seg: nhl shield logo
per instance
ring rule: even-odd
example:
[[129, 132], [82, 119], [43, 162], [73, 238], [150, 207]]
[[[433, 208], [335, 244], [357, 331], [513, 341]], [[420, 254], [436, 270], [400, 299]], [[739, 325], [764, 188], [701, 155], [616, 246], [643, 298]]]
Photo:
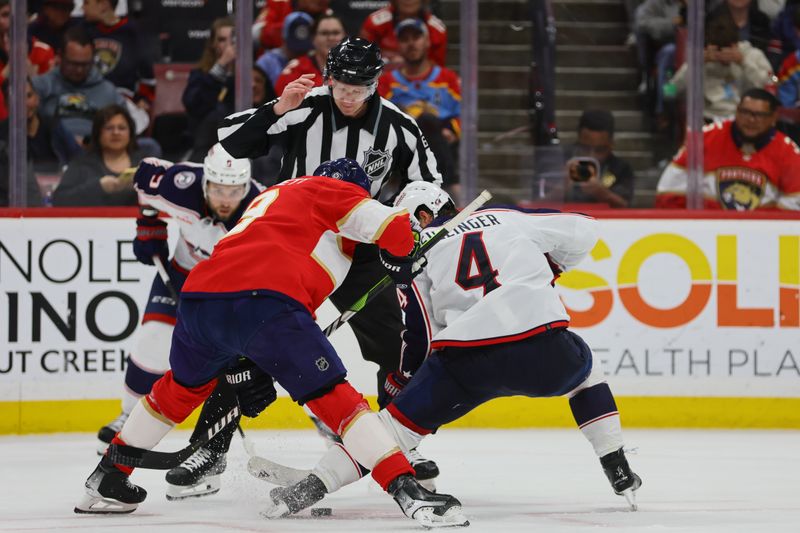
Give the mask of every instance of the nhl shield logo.
[[389, 169], [392, 158], [391, 154], [387, 151], [375, 150], [371, 148], [364, 152], [364, 158], [361, 166], [372, 181], [380, 180], [384, 178]]
[[325, 372], [329, 367], [329, 363], [325, 357], [319, 357], [315, 362], [316, 365], [321, 372]]

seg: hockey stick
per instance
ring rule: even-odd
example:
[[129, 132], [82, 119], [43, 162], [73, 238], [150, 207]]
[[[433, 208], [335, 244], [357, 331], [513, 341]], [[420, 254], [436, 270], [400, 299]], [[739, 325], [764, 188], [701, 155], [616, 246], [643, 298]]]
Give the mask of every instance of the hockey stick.
[[[485, 204], [492, 196], [489, 191], [483, 190], [475, 199], [456, 215], [444, 224], [438, 232], [420, 246], [419, 254], [423, 255], [432, 247], [479, 208]], [[385, 275], [384, 277], [323, 330], [326, 337], [330, 337], [336, 330], [349, 321], [351, 317], [361, 310], [380, 293], [394, 283], [389, 275]]]
[[107, 451], [107, 456], [113, 463], [132, 467], [159, 470], [169, 470], [179, 465], [212, 439], [217, 434], [239, 416], [239, 408], [237, 405], [207, 429], [206, 435], [183, 449], [176, 452], [159, 452], [131, 446], [111, 443]]
[[[125, 445], [112, 444], [108, 449], [107, 455], [114, 463], [134, 467], [161, 470], [167, 470], [177, 466], [187, 459], [201, 447], [208, 443], [215, 435], [235, 419], [239, 412], [238, 405], [208, 429], [207, 434], [184, 449], [174, 452], [158, 452]], [[440, 230], [420, 247], [420, 253], [423, 254], [444, 237], [487, 201], [491, 198], [491, 193], [485, 190], [455, 216], [444, 224]], [[394, 283], [388, 275], [382, 279], [323, 331], [325, 335], [329, 336], [359, 311], [380, 292]], [[270, 463], [272, 462], [258, 457], [253, 453], [250, 458], [257, 458]], [[154, 256], [154, 263], [161, 260]], [[239, 428], [240, 434], [245, 433]]]
[[177, 306], [178, 296], [177, 292], [165, 267], [159, 255], [155, 254], [157, 255], [153, 255], [153, 262], [157, 269], [159, 276], [170, 294], [171, 298], [175, 301]]

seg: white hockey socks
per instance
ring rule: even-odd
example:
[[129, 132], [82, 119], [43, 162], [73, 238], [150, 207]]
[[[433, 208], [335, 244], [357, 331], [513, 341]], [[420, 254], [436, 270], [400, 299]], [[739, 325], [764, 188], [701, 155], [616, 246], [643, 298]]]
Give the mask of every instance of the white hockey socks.
[[165, 417], [151, 408], [145, 397], [142, 400], [135, 405], [128, 419], [119, 433], [119, 437], [128, 445], [146, 449], [152, 449], [175, 425]]
[[328, 493], [332, 493], [347, 485], [356, 481], [363, 476], [361, 468], [357, 462], [345, 449], [342, 445], [338, 444], [331, 445], [312, 471], [324, 484]]
[[601, 383], [582, 390], [569, 399], [569, 403], [576, 422], [584, 435], [592, 445], [598, 457], [602, 457], [623, 447], [623, 440], [619, 414], [612, 394], [609, 387], [606, 383]]
[[423, 436], [403, 425], [396, 419], [385, 409], [379, 411], [378, 416], [386, 429], [399, 445], [402, 451], [406, 453], [417, 447], [422, 440]]

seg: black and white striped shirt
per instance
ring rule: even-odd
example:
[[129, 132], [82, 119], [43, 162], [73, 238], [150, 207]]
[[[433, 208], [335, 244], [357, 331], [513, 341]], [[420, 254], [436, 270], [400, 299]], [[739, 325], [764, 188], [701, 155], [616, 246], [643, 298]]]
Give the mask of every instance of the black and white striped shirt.
[[322, 162], [343, 157], [354, 159], [361, 165], [372, 180], [372, 197], [379, 198], [388, 177], [398, 173], [402, 181], [401, 188], [410, 180], [424, 180], [441, 184], [442, 180], [435, 158], [415, 121], [390, 102], [376, 95], [371, 96], [366, 114], [358, 118], [345, 117], [335, 105], [327, 87], [315, 87], [307, 94], [300, 106], [279, 117], [273, 112], [274, 100], [260, 107], [233, 114], [224, 119], [218, 131], [220, 142], [231, 155], [238, 158], [264, 156], [275, 143], [282, 143], [284, 151], [279, 181], [309, 174]]

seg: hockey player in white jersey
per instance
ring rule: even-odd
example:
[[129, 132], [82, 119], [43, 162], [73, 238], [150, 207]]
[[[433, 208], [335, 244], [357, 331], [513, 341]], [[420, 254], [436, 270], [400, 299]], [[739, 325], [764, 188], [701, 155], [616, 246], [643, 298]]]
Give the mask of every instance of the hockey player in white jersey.
[[[597, 221], [586, 215], [541, 210], [529, 212], [507, 208], [488, 208], [476, 212], [428, 251], [427, 257], [392, 257], [381, 251], [381, 259], [396, 283], [405, 317], [404, 348], [400, 368], [390, 376], [395, 384], [395, 398], [379, 415], [404, 450], [415, 448], [422, 438], [492, 398], [520, 395], [532, 397], [567, 396], [575, 421], [592, 446], [615, 493], [626, 497], [632, 509], [636, 509], [634, 492], [641, 486], [641, 478], [632, 472], [624, 454], [619, 414], [612, 393], [584, 340], [568, 329], [569, 317], [553, 285], [559, 274], [579, 264], [597, 242]], [[313, 505], [325, 495], [359, 478], [359, 473], [344, 447], [333, 446], [305, 479], [288, 487], [277, 487], [270, 492], [277, 514], [287, 507], [293, 510]], [[394, 205], [407, 208], [425, 241], [456, 211], [448, 195], [433, 183], [412, 183], [399, 194]]]
[[[128, 361], [122, 394], [122, 411], [118, 417], [99, 430], [100, 450], [104, 451], [124, 423], [136, 403], [169, 368], [169, 354], [178, 303], [175, 298], [180, 291], [188, 273], [197, 263], [209, 257], [214, 246], [237, 222], [250, 201], [262, 191], [263, 187], [251, 178], [250, 162], [246, 159], [235, 159], [217, 143], [209, 151], [202, 165], [188, 162], [175, 163], [155, 158], [147, 158], [140, 163], [133, 178], [139, 201], [141, 213], [137, 220], [137, 233], [132, 248], [138, 261], [150, 265], [154, 265], [154, 257], [158, 257], [168, 274], [171, 287], [157, 274], [154, 278], [135, 347]], [[234, 425], [184, 463], [167, 474], [168, 487], [167, 498], [172, 499], [209, 494], [219, 491], [219, 475], [225, 468], [225, 454], [235, 429]], [[208, 417], [201, 416], [192, 439], [206, 430], [204, 420], [213, 418], [220, 406], [236, 402], [235, 395], [220, 379], [221, 384], [203, 408], [211, 410]], [[168, 262], [167, 223], [157, 217], [160, 211], [178, 221], [179, 233], [172, 260]]]

